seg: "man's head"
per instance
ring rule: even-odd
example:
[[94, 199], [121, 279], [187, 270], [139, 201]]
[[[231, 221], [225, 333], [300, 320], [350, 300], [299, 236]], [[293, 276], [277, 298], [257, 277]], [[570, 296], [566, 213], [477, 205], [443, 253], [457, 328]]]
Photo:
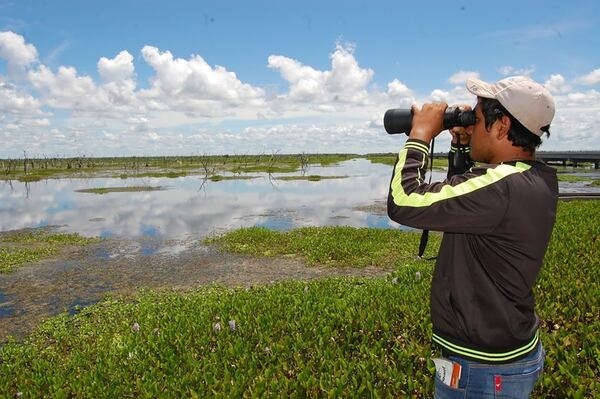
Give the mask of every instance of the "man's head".
[[517, 76], [504, 79], [494, 84], [490, 84], [477, 79], [471, 78], [467, 80], [467, 89], [472, 93], [478, 96], [478, 102], [476, 108], [476, 114], [481, 120], [471, 129], [472, 135], [471, 141], [473, 154], [479, 157], [481, 161], [490, 162], [489, 158], [495, 159], [490, 152], [495, 150], [493, 143], [485, 143], [485, 148], [476, 148], [483, 144], [485, 137], [479, 134], [474, 134], [483, 126], [487, 132], [494, 132], [493, 138], [500, 142], [509, 143], [519, 151], [532, 154], [541, 142], [541, 136], [545, 133], [549, 135], [549, 128], [555, 112], [554, 100], [548, 90], [528, 77]]

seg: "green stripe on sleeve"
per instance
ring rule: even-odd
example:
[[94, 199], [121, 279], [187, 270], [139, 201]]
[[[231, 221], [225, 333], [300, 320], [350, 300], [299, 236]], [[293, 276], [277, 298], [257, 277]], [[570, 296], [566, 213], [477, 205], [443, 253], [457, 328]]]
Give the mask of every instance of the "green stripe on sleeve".
[[410, 148], [424, 152], [426, 155], [429, 151], [429, 147], [427, 145], [414, 141], [407, 141], [404, 147], [405, 149]]
[[516, 173], [521, 173], [531, 168], [531, 166], [524, 163], [518, 162], [515, 166], [502, 164], [487, 170], [485, 174], [477, 177], [472, 178], [454, 186], [448, 185], [444, 185], [439, 192], [414, 193], [406, 194], [402, 186], [402, 170], [406, 160], [407, 151], [406, 148], [399, 152], [399, 159], [395, 171], [394, 178], [391, 184], [393, 200], [397, 206], [420, 207], [426, 207], [443, 200], [445, 200], [468, 194], [480, 189], [487, 187], [501, 180], [506, 177]]

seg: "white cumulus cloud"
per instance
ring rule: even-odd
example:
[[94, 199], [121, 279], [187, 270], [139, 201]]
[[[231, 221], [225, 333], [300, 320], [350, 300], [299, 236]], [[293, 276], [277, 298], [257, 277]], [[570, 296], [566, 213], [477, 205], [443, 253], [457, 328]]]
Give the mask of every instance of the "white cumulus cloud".
[[600, 83], [600, 68], [598, 68], [587, 74], [576, 79], [577, 82], [582, 84], [589, 85], [595, 85], [599, 83]]
[[395, 96], [404, 97], [412, 97], [413, 93], [411, 89], [406, 85], [397, 79], [392, 80], [394, 81], [388, 83], [388, 87], [387, 94], [392, 97], [397, 97]]
[[43, 97], [46, 103], [52, 107], [59, 108], [90, 109], [102, 109], [105, 105], [104, 101], [99, 97], [97, 87], [92, 78], [88, 76], [79, 76], [76, 69], [73, 67], [60, 66], [57, 73], [52, 72], [49, 68], [44, 65], [40, 65], [37, 69], [29, 71], [28, 76], [29, 80], [32, 85]]
[[550, 77], [544, 84], [545, 87], [553, 93], [563, 93], [570, 92], [571, 88], [566, 82], [563, 76], [559, 74], [555, 74]]
[[318, 110], [329, 112], [344, 104], [358, 104], [366, 102], [369, 97], [367, 86], [371, 81], [374, 74], [373, 70], [361, 68], [355, 58], [353, 47], [349, 45], [345, 46], [338, 44], [334, 53], [330, 55], [331, 63], [331, 70], [321, 71], [305, 65], [298, 61], [281, 55], [271, 55], [268, 59], [268, 67], [275, 70], [279, 71], [281, 75], [290, 85], [288, 93], [278, 96], [279, 100], [296, 104], [301, 103]]
[[128, 51], [121, 51], [115, 58], [111, 59], [105, 57], [101, 57], [97, 65], [100, 76], [106, 82], [121, 82], [133, 79], [134, 70], [133, 57]]
[[210, 116], [222, 114], [228, 112], [230, 107], [251, 106], [259, 106], [263, 104], [265, 93], [263, 89], [254, 87], [249, 84], [241, 82], [234, 73], [221, 66], [211, 67], [200, 55], [194, 55], [189, 59], [176, 58], [168, 51], [161, 52], [157, 47], [145, 46], [142, 50], [142, 56], [149, 66], [154, 69], [155, 75], [150, 79], [151, 87], [140, 94], [150, 100], [150, 106], [157, 109], [169, 109], [192, 113], [203, 116]]
[[26, 93], [21, 92], [13, 85], [2, 80], [0, 75], [0, 112], [4, 113], [19, 114], [37, 113], [39, 111], [40, 103], [37, 99]]
[[498, 70], [501, 74], [505, 76], [512, 75], [522, 75], [529, 76], [535, 71], [535, 67], [533, 66], [526, 67], [520, 68], [516, 68], [512, 66], [503, 66], [498, 69]]
[[465, 71], [461, 70], [449, 77], [448, 82], [455, 85], [460, 85], [464, 84], [467, 80], [469, 78], [479, 78], [480, 74], [478, 72], [472, 71]]
[[9, 31], [0, 32], [0, 58], [5, 59], [8, 63], [9, 67], [25, 67], [36, 61], [38, 56], [35, 46], [25, 43], [24, 37], [13, 32]]

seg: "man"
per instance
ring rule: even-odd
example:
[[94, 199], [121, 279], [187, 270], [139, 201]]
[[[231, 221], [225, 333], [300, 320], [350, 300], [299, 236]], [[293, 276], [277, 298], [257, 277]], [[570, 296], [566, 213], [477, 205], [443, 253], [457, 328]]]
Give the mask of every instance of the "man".
[[[413, 227], [444, 232], [433, 276], [430, 299], [434, 342], [440, 346], [444, 358], [436, 360], [436, 398], [473, 397], [528, 397], [542, 369], [544, 353], [538, 333], [539, 320], [535, 312], [532, 288], [542, 264], [554, 224], [558, 194], [558, 186], [555, 170], [535, 160], [535, 151], [554, 116], [554, 101], [549, 92], [542, 86], [526, 77], [511, 77], [491, 85], [475, 78], [467, 80], [467, 89], [477, 96], [476, 124], [463, 129], [453, 128], [456, 143], [463, 133], [470, 139], [470, 157], [481, 164], [440, 182], [427, 185], [424, 180], [428, 159], [429, 142], [443, 130], [442, 123], [446, 104], [426, 104], [420, 109], [414, 106], [412, 130], [395, 166], [388, 199], [388, 214], [393, 221]], [[452, 376], [447, 378], [442, 371], [446, 371]]]

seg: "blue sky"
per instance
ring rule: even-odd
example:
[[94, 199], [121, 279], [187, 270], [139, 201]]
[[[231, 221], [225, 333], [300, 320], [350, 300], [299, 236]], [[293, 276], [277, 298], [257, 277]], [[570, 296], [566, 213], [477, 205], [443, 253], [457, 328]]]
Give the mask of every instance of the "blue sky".
[[[277, 2], [273, 1], [208, 2], [196, 1], [0, 1], [0, 138], [3, 142], [0, 157], [20, 156], [25, 149], [30, 155], [125, 155], [302, 152], [392, 152], [401, 145], [399, 137], [387, 137], [380, 123], [385, 109], [436, 100], [452, 103], [474, 103], [474, 98], [464, 91], [464, 79], [473, 75], [492, 82], [513, 74], [526, 74], [547, 86], [555, 96], [557, 112], [550, 139], [541, 148], [548, 150], [600, 149], [600, 3], [596, 1], [505, 1], [501, 2], [463, 1], [426, 2], [332, 1]], [[448, 144], [446, 135], [439, 142]]]

